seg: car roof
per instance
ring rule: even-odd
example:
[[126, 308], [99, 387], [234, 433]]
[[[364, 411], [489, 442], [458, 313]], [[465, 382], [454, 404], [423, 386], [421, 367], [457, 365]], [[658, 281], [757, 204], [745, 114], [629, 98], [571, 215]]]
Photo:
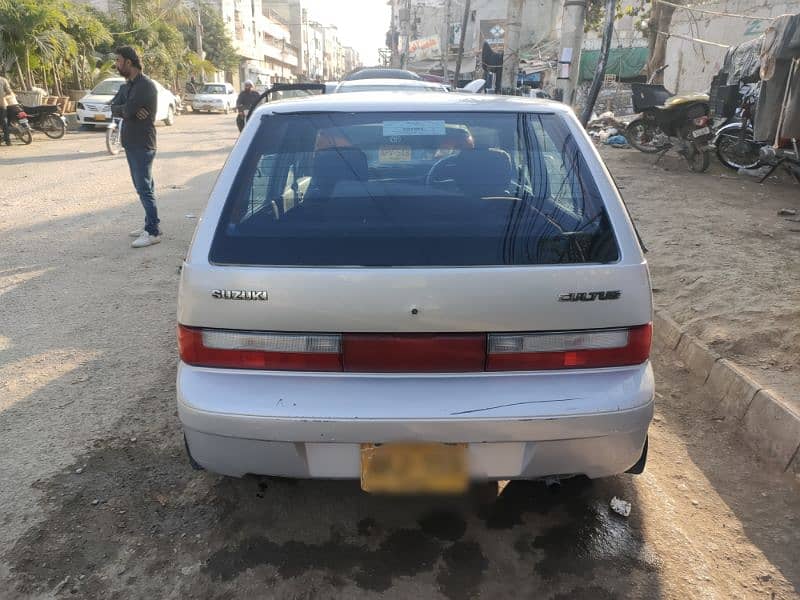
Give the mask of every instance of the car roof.
[[344, 77], [344, 81], [350, 81], [366, 79], [379, 79], [388, 78], [410, 80], [421, 80], [420, 76], [413, 72], [408, 70], [383, 67], [365, 67], [354, 71], [348, 74]]
[[443, 85], [439, 83], [421, 80], [417, 80], [390, 78], [375, 78], [371, 79], [346, 80], [338, 84], [342, 87], [362, 87], [385, 86], [397, 86], [406, 89], [410, 87], [431, 88], [443, 89]]
[[412, 91], [401, 94], [390, 91], [366, 91], [355, 94], [323, 94], [307, 96], [302, 98], [292, 98], [264, 104], [258, 108], [254, 116], [262, 112], [281, 114], [328, 111], [333, 112], [475, 112], [534, 112], [567, 114], [572, 110], [562, 103], [556, 101], [516, 96], [509, 96], [478, 94], [432, 94], [428, 92], [416, 92]]

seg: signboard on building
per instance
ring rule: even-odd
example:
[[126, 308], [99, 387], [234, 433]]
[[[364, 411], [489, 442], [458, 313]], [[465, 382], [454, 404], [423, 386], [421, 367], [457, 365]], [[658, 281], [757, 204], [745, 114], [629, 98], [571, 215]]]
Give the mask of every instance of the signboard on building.
[[440, 39], [437, 35], [429, 37], [416, 39], [409, 41], [408, 54], [414, 60], [426, 60], [437, 59], [441, 57], [441, 50]]
[[503, 53], [505, 45], [505, 37], [506, 33], [505, 20], [481, 20], [480, 25], [481, 41], [489, 44], [492, 51], [496, 53]]

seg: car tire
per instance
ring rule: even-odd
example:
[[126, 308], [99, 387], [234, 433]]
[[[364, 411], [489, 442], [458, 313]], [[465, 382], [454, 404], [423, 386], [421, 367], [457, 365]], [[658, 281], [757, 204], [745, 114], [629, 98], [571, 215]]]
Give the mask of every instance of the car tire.
[[176, 114], [173, 105], [169, 105], [168, 108], [167, 116], [164, 120], [164, 124], [167, 126], [172, 126], [175, 122], [175, 116]]

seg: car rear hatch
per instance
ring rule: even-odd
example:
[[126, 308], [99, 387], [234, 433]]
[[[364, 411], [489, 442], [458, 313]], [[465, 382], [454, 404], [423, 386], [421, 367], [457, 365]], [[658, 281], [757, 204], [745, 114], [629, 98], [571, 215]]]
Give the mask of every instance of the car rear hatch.
[[628, 216], [593, 149], [574, 121], [561, 113], [417, 113], [413, 114], [375, 113], [275, 115], [264, 119], [246, 148], [237, 148], [218, 185], [182, 273], [178, 318], [182, 360], [196, 366], [274, 370], [418, 373], [545, 370], [643, 364], [649, 355], [651, 306], [648, 271]]

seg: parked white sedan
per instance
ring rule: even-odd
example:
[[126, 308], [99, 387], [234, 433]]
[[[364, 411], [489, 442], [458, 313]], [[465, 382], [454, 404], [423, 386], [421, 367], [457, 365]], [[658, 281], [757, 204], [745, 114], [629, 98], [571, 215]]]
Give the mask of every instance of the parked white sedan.
[[472, 480], [559, 478], [582, 474], [592, 478], [643, 471], [654, 398], [654, 378], [649, 360], [652, 304], [647, 264], [630, 217], [597, 151], [571, 110], [559, 103], [513, 97], [435, 93], [366, 93], [311, 96], [262, 105], [248, 122], [218, 178], [183, 265], [178, 300], [179, 368], [177, 378], [178, 411], [192, 463], [222, 474], [355, 479], [369, 492], [456, 492]]
[[220, 111], [227, 114], [236, 107], [237, 95], [232, 85], [228, 83], [207, 83], [201, 87], [199, 91], [193, 97], [191, 101], [192, 110], [196, 112], [205, 111], [209, 112], [216, 111]]
[[[126, 80], [121, 77], [113, 77], [104, 80], [78, 102], [76, 110], [78, 122], [82, 125], [106, 128], [111, 122], [112, 116], [109, 104]], [[154, 80], [157, 90], [157, 106], [156, 121], [162, 121], [169, 126], [174, 124], [176, 113], [177, 101], [174, 95], [158, 82]]]

